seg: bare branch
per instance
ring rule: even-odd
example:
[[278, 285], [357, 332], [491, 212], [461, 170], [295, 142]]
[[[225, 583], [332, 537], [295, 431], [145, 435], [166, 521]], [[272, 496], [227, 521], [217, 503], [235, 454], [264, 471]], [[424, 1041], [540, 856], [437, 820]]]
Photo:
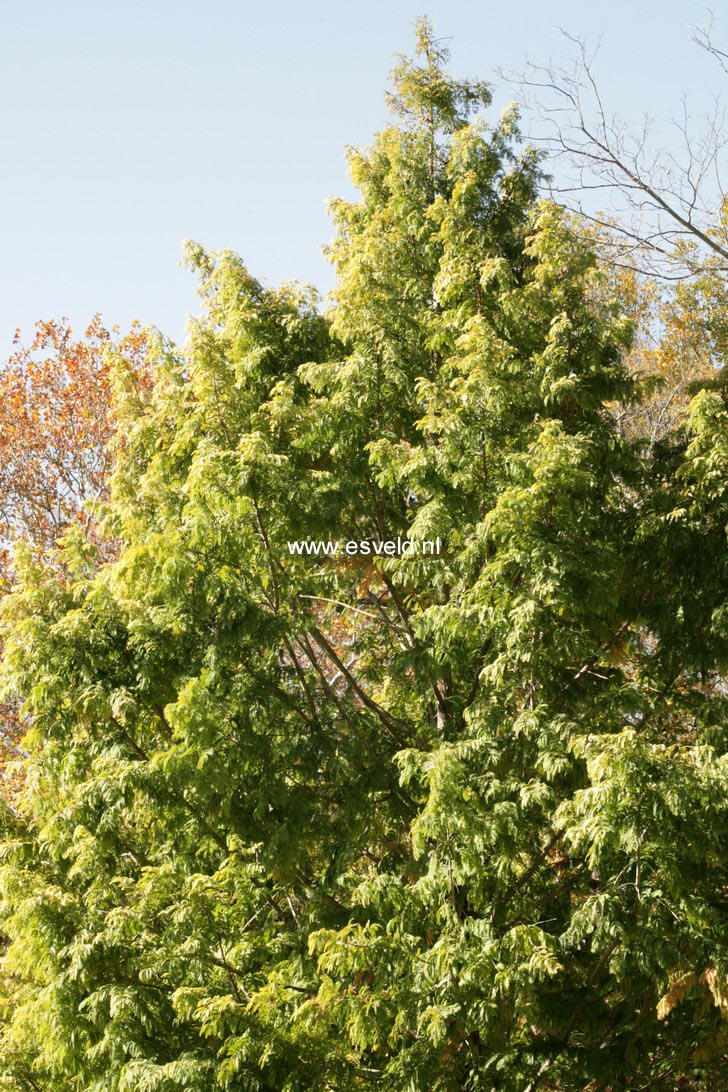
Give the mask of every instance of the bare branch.
[[[522, 74], [508, 77], [520, 87], [526, 105], [531, 108], [532, 124], [531, 141], [545, 148], [552, 166], [551, 196], [604, 230], [603, 245], [609, 261], [671, 280], [694, 276], [709, 266], [713, 271], [728, 272], [728, 224], [724, 215], [726, 192], [723, 176], [727, 138], [724, 109], [716, 96], [708, 116], [695, 120], [684, 97], [678, 115], [668, 122], [646, 116], [631, 124], [608, 111], [595, 73], [599, 44], [591, 50], [583, 39], [561, 31], [572, 49], [572, 60], [564, 66], [551, 62], [544, 66], [528, 61]], [[693, 40], [718, 60], [728, 73], [728, 56], [713, 43], [711, 23], [694, 31]], [[666, 147], [659, 137], [667, 124], [673, 134]], [[603, 195], [608, 208], [595, 207], [598, 195]]]

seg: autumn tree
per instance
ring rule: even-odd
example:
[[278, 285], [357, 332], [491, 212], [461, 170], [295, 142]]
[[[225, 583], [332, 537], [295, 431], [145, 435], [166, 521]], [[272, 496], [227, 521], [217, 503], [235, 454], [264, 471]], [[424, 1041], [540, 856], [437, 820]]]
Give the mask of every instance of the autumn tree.
[[[0, 370], [0, 596], [12, 586], [11, 554], [14, 544], [24, 540], [40, 553], [53, 547], [59, 535], [71, 525], [80, 521], [88, 535], [96, 536], [95, 505], [106, 497], [113, 453], [111, 444], [114, 428], [111, 418], [110, 360], [115, 355], [125, 360], [141, 391], [148, 383], [147, 336], [135, 325], [127, 335], [106, 331], [97, 315], [79, 341], [66, 320], [38, 322], [31, 342], [23, 347], [18, 330], [13, 354]], [[18, 757], [17, 741], [22, 731], [18, 718], [18, 701], [13, 699], [0, 706], [0, 730], [2, 746], [11, 758]], [[16, 780], [3, 763], [2, 784], [10, 790]], [[104, 552], [109, 556], [114, 547], [107, 541]]]
[[[722, 392], [702, 389], [688, 418], [651, 447], [621, 430], [613, 409], [640, 396], [625, 362], [633, 327], [596, 257], [559, 206], [539, 199], [539, 156], [520, 147], [514, 111], [488, 124], [489, 87], [449, 76], [446, 49], [422, 20], [415, 55], [394, 69], [391, 124], [349, 159], [359, 200], [333, 202], [335, 299], [325, 316], [309, 289], [263, 287], [235, 255], [189, 247], [205, 306], [183, 349], [160, 357], [148, 399], [136, 398], [122, 360], [113, 371], [120, 436], [103, 531], [119, 543], [119, 557], [99, 566], [98, 544], [77, 525], [45, 560], [20, 551], [18, 585], [4, 605], [7, 691], [27, 695], [32, 724], [22, 812], [9, 823], [0, 881], [9, 948], [3, 964], [9, 994], [1, 1043], [8, 1086], [106, 1090], [434, 1090], [718, 1087], [726, 1038], [726, 694], [709, 683], [728, 661], [726, 545], [728, 453]], [[441, 557], [316, 557], [290, 551], [292, 540], [379, 540], [398, 536], [445, 542]]]
[[125, 338], [107, 332], [97, 315], [79, 341], [66, 321], [38, 322], [31, 344], [20, 347], [20, 331], [16, 335], [16, 350], [0, 371], [0, 539], [5, 545], [7, 566], [7, 546], [21, 537], [43, 548], [51, 547], [60, 533], [79, 518], [90, 528], [94, 503], [105, 498], [110, 468], [113, 425], [109, 415], [111, 396], [109, 381], [110, 352], [122, 353], [140, 375], [144, 372], [146, 337], [136, 326]]
[[[726, 336], [723, 286], [710, 274], [688, 281], [672, 283], [606, 263], [603, 267], [605, 276], [597, 291], [620, 299], [633, 325], [633, 338], [624, 353], [626, 365], [637, 384], [638, 397], [625, 404], [615, 404], [614, 411], [621, 429], [632, 438], [641, 439], [650, 447], [678, 434], [687, 425], [691, 399], [703, 387], [721, 388], [725, 383]], [[575, 229], [588, 238], [592, 235], [576, 220]]]

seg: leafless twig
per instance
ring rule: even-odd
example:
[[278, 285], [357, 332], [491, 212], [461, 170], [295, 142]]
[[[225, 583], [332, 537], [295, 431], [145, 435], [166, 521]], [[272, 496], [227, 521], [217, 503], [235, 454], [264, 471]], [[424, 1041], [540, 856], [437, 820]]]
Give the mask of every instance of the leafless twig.
[[[565, 65], [527, 63], [524, 71], [513, 79], [519, 85], [533, 119], [532, 140], [544, 148], [552, 169], [551, 196], [594, 225], [609, 261], [671, 280], [689, 277], [709, 267], [715, 271], [728, 272], [728, 222], [724, 213], [728, 203], [728, 191], [722, 177], [728, 140], [724, 110], [717, 96], [705, 118], [693, 119], [684, 97], [678, 114], [668, 123], [646, 116], [631, 123], [609, 112], [596, 78], [596, 61], [599, 45], [590, 50], [584, 39], [562, 32], [572, 50], [572, 61]], [[712, 24], [696, 30], [692, 39], [718, 60], [724, 71], [728, 72], [728, 56], [713, 43]], [[658, 140], [664, 124], [672, 129], [672, 137], [667, 143]], [[597, 207], [603, 197], [606, 211]]]

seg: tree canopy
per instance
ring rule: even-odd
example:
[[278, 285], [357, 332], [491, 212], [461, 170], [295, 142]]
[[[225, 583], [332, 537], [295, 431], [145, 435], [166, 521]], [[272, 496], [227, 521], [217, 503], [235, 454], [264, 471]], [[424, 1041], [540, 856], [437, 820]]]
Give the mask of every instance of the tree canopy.
[[[223, 1088], [259, 1092], [516, 1090], [721, 1087], [728, 1011], [726, 924], [728, 581], [728, 407], [715, 374], [655, 436], [622, 427], [617, 407], [639, 406], [645, 390], [627, 366], [635, 329], [623, 296], [570, 216], [542, 197], [539, 155], [521, 146], [515, 110], [489, 122], [490, 88], [449, 76], [447, 52], [426, 21], [418, 23], [415, 58], [402, 58], [393, 73], [391, 124], [348, 158], [358, 200], [333, 202], [335, 293], [326, 312], [310, 288], [263, 286], [234, 254], [187, 246], [205, 307], [182, 349], [155, 344], [151, 385], [136, 383], [128, 353], [107, 347], [114, 402], [113, 475], [99, 533], [75, 525], [44, 555], [16, 548], [17, 583], [3, 604], [5, 692], [25, 701], [27, 759], [23, 791], [5, 811], [0, 887], [5, 935], [0, 1078], [7, 1088], [136, 1092]], [[397, 538], [442, 541], [440, 556], [321, 556], [291, 552], [291, 541]]]

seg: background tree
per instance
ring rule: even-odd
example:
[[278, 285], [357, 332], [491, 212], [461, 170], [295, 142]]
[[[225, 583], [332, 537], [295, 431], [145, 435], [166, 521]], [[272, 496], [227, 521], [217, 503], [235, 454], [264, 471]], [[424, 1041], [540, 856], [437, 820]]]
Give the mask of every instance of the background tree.
[[[669, 437], [674, 437], [687, 425], [689, 405], [697, 390], [706, 387], [722, 388], [725, 351], [724, 313], [721, 286], [709, 275], [676, 284], [607, 264], [603, 267], [607, 275], [599, 291], [621, 299], [634, 327], [634, 336], [625, 354], [625, 362], [639, 388], [639, 397], [628, 404], [618, 404], [614, 410], [621, 429], [634, 438], [640, 438], [651, 447]], [[576, 230], [583, 231], [583, 225], [575, 224]], [[587, 240], [592, 233], [585, 231]]]
[[[109, 334], [96, 315], [81, 340], [76, 340], [66, 320], [38, 322], [31, 344], [21, 347], [19, 330], [15, 339], [17, 349], [0, 371], [0, 594], [5, 594], [12, 584], [11, 552], [13, 544], [24, 539], [40, 551], [52, 549], [58, 536], [74, 522], [81, 521], [87, 534], [95, 534], [94, 505], [106, 497], [112, 457], [111, 389], [109, 381], [110, 353], [123, 355], [142, 386], [149, 382], [146, 335], [136, 325], [123, 338], [116, 329]], [[4, 703], [0, 714], [3, 747], [16, 757], [20, 730], [17, 701]], [[7, 791], [12, 790], [16, 778], [5, 765], [1, 778]]]
[[[598, 48], [592, 50], [584, 40], [563, 31], [565, 37], [574, 47], [572, 62], [566, 66], [529, 64], [516, 80], [533, 109], [534, 139], [547, 149], [555, 169], [553, 196], [605, 231], [602, 249], [610, 261], [671, 279], [690, 277], [709, 268], [724, 275], [728, 267], [728, 243], [724, 171], [725, 129], [723, 109], [717, 94], [711, 114], [700, 122], [691, 117], [685, 95], [679, 115], [671, 120], [672, 139], [668, 150], [655, 144], [655, 130], [666, 121], [645, 116], [637, 123], [611, 113], [601, 91], [596, 66]], [[696, 28], [692, 39], [725, 70], [724, 54], [716, 44], [712, 18], [707, 25]], [[602, 196], [611, 203], [605, 208], [601, 203]]]
[[74, 340], [73, 331], [65, 320], [38, 323], [32, 342], [26, 347], [19, 347], [0, 372], [0, 537], [7, 543], [23, 537], [43, 548], [52, 546], [60, 533], [81, 517], [87, 530], [91, 527], [93, 503], [106, 497], [111, 456], [109, 447], [114, 428], [110, 418], [109, 350], [123, 354], [141, 377], [145, 374], [146, 335], [136, 326], [124, 337], [107, 332], [97, 315], [81, 340]]

